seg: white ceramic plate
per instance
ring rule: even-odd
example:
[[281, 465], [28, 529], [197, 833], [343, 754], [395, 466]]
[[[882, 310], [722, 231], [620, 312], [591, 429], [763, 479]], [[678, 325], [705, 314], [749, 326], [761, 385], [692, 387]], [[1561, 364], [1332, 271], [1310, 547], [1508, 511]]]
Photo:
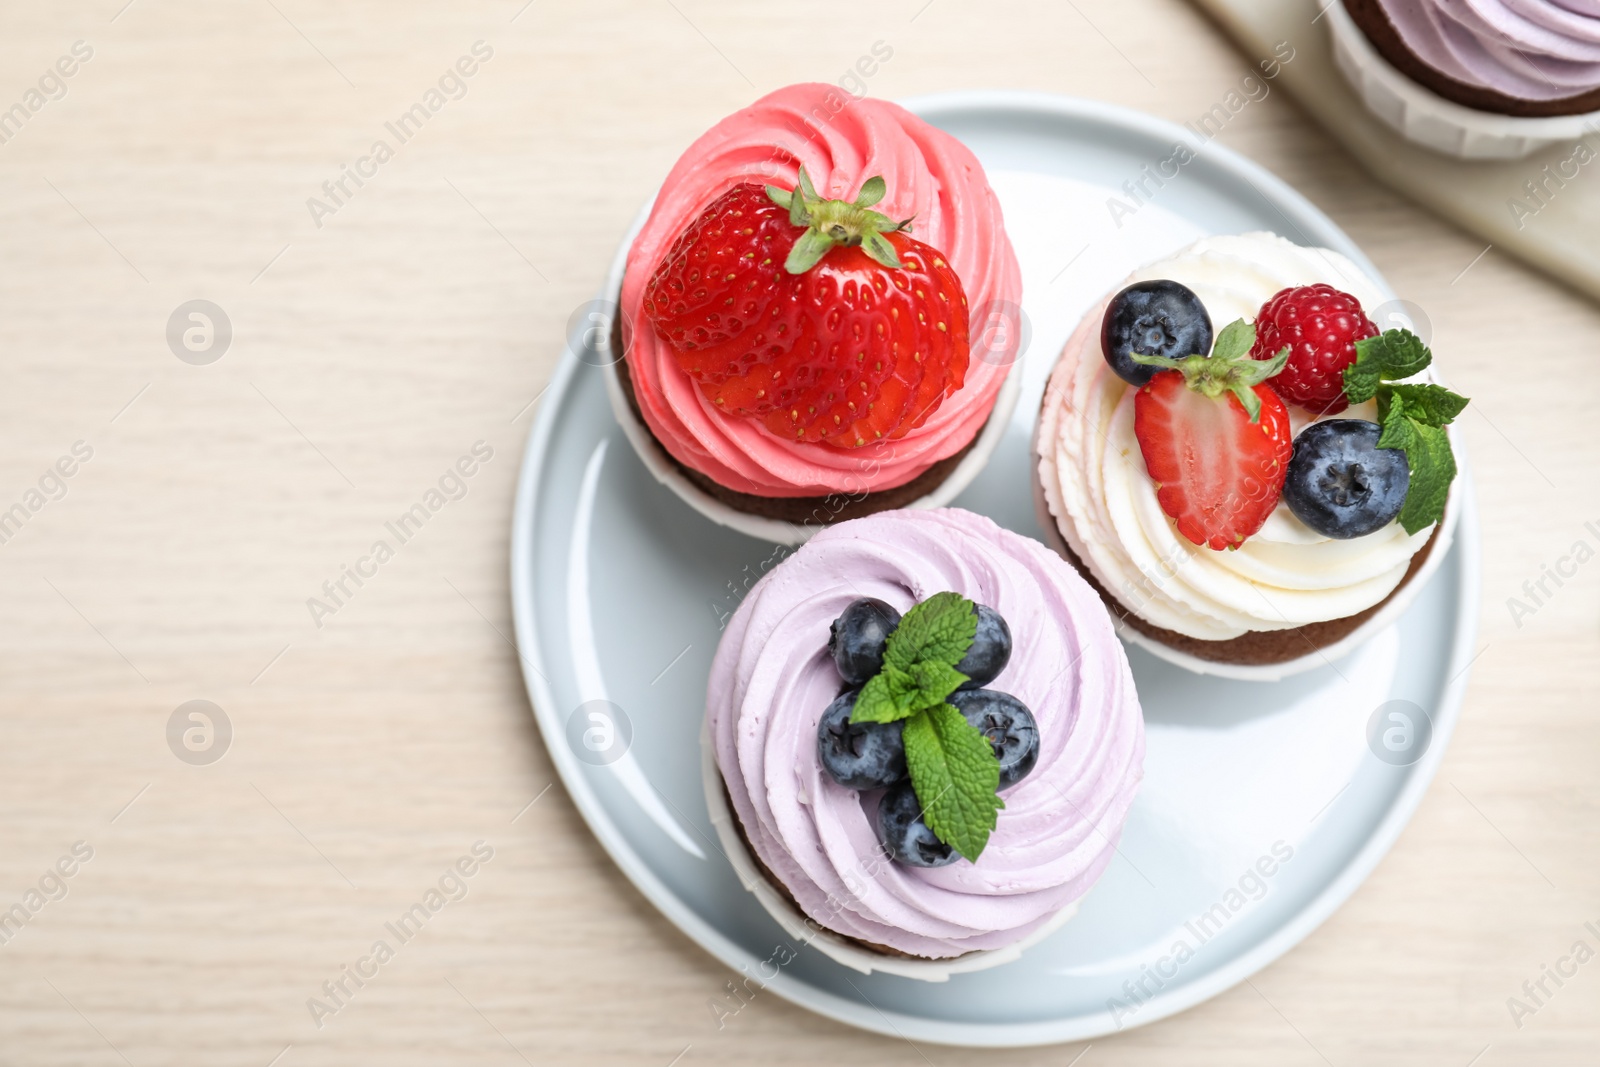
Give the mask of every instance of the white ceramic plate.
[[[1402, 618], [1340, 662], [1274, 684], [1201, 677], [1129, 648], [1148, 726], [1147, 776], [1114, 862], [1073, 921], [1011, 963], [935, 986], [888, 974], [861, 975], [791, 940], [739, 881], [720, 849], [702, 796], [699, 748], [706, 676], [722, 625], [748, 587], [786, 552], [707, 521], [649, 475], [611, 416], [599, 359], [576, 332], [538, 412], [528, 445], [515, 509], [511, 570], [517, 636], [534, 713], [564, 783], [599, 840], [638, 889], [696, 942], [766, 991], [852, 1025], [919, 1041], [1006, 1047], [1089, 1038], [1170, 1015], [1229, 988], [1297, 944], [1355, 890], [1397, 838], [1434, 774], [1457, 717], [1477, 624], [1479, 535], [1469, 479], [1463, 469], [1461, 526], [1444, 563]], [[1023, 365], [1023, 394], [1007, 436], [978, 480], [955, 502], [1035, 537], [1028, 438], [1050, 363], [1082, 311], [1133, 268], [1206, 234], [1266, 229], [1370, 263], [1328, 218], [1269, 173], [1215, 144], [1137, 203], [1124, 188], [1167, 159], [1187, 131], [1148, 116], [1097, 103], [1034, 94], [964, 93], [916, 99], [909, 106], [969, 144], [991, 174], [1022, 262], [1031, 339]], [[1135, 209], [1112, 213], [1110, 196]]]

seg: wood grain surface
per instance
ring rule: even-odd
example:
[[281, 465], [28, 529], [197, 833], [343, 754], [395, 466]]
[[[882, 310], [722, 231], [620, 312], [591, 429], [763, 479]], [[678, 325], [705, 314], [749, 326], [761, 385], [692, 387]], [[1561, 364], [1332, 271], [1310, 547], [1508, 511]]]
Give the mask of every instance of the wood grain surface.
[[[1600, 1031], [1600, 962], [1586, 962], [1520, 1020], [1506, 1006], [1600, 922], [1599, 563], [1573, 563], [1574, 543], [1599, 547], [1597, 309], [1379, 187], [1276, 91], [1238, 111], [1220, 138], [1286, 178], [1332, 215], [1429, 317], [1450, 378], [1475, 400], [1463, 423], [1479, 491], [1485, 548], [1482, 650], [1452, 750], [1414, 821], [1368, 883], [1303, 945], [1247, 983], [1172, 1020], [1093, 1043], [980, 1054], [857, 1033], [764, 994], [719, 1028], [710, 1009], [729, 974], [654, 911], [611, 865], [565, 796], [532, 723], [509, 636], [507, 537], [519, 453], [568, 317], [596, 288], [616, 240], [677, 155], [704, 127], [768, 89], [800, 79], [839, 80], [880, 40], [893, 50], [866, 87], [886, 97], [965, 87], [1023, 87], [1111, 100], [1184, 122], [1221, 100], [1254, 66], [1179, 0], [741, 4], [678, 0], [310, 3], [306, 0], [14, 0], [0, 8], [0, 117], [21, 104], [0, 148], [0, 511], [22, 506], [0, 545], [0, 910], [40, 905], [0, 943], [0, 1063], [21, 1065], [666, 1064], [1433, 1065], [1594, 1064]], [[463, 858], [465, 896], [444, 906], [332, 1014], [314, 1021], [306, 1005]], [[492, 454], [389, 560], [360, 564], [372, 544], [477, 445]], [[205, 766], [179, 759], [167, 736], [175, 708], [211, 700], [232, 725], [225, 758]], [[175, 309], [200, 298], [224, 309], [232, 341], [209, 365], [181, 361], [166, 337]], [[439, 107], [383, 162], [361, 160], [465, 56]], [[370, 573], [315, 620], [306, 602], [358, 564]], [[1568, 573], [1526, 614], [1507, 605], [1558, 564]]]

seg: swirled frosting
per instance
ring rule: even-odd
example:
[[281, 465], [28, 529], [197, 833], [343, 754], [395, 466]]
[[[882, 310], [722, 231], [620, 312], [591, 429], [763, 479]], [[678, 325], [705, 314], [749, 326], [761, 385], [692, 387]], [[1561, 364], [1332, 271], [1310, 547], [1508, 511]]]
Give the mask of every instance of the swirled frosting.
[[[1262, 528], [1236, 549], [1219, 551], [1187, 541], [1162, 510], [1134, 433], [1134, 390], [1112, 372], [1100, 352], [1100, 326], [1109, 297], [1087, 314], [1066, 344], [1047, 388], [1035, 442], [1041, 486], [1062, 537], [1104, 588], [1135, 613], [1158, 626], [1199, 639], [1226, 640], [1250, 631], [1282, 629], [1349, 616], [1379, 603], [1402, 582], [1412, 557], [1428, 541], [1432, 526], [1409, 536], [1397, 522], [1364, 537], [1336, 541], [1308, 529], [1281, 501]], [[1355, 296], [1370, 314], [1384, 299], [1374, 282], [1349, 259], [1331, 250], [1303, 248], [1268, 232], [1206, 238], [1171, 257], [1135, 271], [1123, 284], [1158, 278], [1177, 280], [1198, 293], [1217, 329], [1238, 318], [1253, 320], [1264, 302], [1283, 288], [1324, 282]], [[1334, 417], [1376, 420], [1375, 404], [1367, 402]], [[1295, 433], [1310, 421], [1300, 408], [1288, 406]]]
[[[1143, 720], [1129, 668], [1102, 603], [1075, 571], [1041, 544], [1002, 529], [986, 517], [955, 509], [889, 512], [844, 523], [819, 534], [757, 584], [732, 618], [713, 662], [707, 710], [715, 755], [736, 814], [755, 853], [808, 915], [828, 929], [914, 955], [943, 959], [1019, 941], [1088, 891], [1110, 861], [1143, 772]], [[819, 766], [816, 724], [842, 686], [826, 647], [831, 622], [857, 597], [877, 597], [901, 610], [946, 589], [993, 607], [1007, 619], [1014, 638], [1014, 656], [992, 687], [1014, 694], [1033, 710], [1041, 736], [1040, 760], [1030, 775], [1001, 794], [1007, 806], [978, 861], [929, 870], [905, 867], [881, 858], [873, 826], [879, 792], [858, 793], [836, 784]]]
[[1424, 62], [1455, 80], [1518, 98], [1544, 101], [1574, 96], [1600, 88], [1600, 0], [1379, 0], [1403, 42]]
[[802, 84], [780, 89], [718, 123], [685, 152], [665, 181], [627, 259], [621, 299], [628, 366], [641, 413], [652, 434], [675, 459], [735, 491], [768, 497], [799, 497], [868, 492], [902, 485], [969, 444], [985, 423], [1016, 353], [1018, 335], [971, 359], [963, 387], [945, 400], [923, 425], [899, 439], [847, 450], [780, 439], [756, 420], [720, 413], [677, 365], [670, 347], [655, 332], [641, 310], [645, 285], [676, 238], [708, 203], [743, 181], [794, 188], [802, 165], [823, 197], [853, 199], [866, 179], [882, 174], [889, 190], [877, 209], [894, 218], [914, 217], [914, 237], [942, 251], [961, 280], [974, 323], [988, 310], [1020, 307], [1021, 275], [995, 197], [975, 156], [957, 140], [890, 102], [855, 98], [832, 85]]

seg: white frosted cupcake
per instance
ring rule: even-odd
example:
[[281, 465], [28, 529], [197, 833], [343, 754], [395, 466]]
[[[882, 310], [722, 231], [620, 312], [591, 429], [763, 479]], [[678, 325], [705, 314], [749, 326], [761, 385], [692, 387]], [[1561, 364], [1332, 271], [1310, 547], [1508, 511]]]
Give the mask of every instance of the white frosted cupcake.
[[[1267, 232], [1209, 238], [1137, 272], [1086, 316], [1062, 352], [1045, 394], [1035, 438], [1039, 518], [1059, 549], [1096, 586], [1129, 638], [1172, 661], [1202, 672], [1269, 679], [1326, 663], [1398, 616], [1445, 554], [1456, 509], [1448, 431], [1425, 423], [1446, 423], [1465, 402], [1426, 382], [1425, 347], [1401, 330], [1379, 335], [1364, 311], [1382, 302], [1383, 291], [1350, 259], [1330, 250], [1302, 248]], [[1259, 375], [1246, 389], [1261, 407], [1254, 424], [1233, 389], [1206, 396], [1204, 377], [1226, 367]], [[1194, 355], [1187, 372], [1136, 362], [1126, 354], [1130, 336], [1140, 338], [1145, 354], [1162, 350]], [[1367, 372], [1351, 404], [1348, 366], [1372, 369], [1392, 350], [1410, 355], [1406, 367], [1390, 358], [1387, 377]], [[1404, 432], [1444, 451], [1393, 447]], [[1438, 402], [1411, 421], [1404, 398]], [[1243, 345], [1243, 356], [1230, 364], [1223, 349]]]

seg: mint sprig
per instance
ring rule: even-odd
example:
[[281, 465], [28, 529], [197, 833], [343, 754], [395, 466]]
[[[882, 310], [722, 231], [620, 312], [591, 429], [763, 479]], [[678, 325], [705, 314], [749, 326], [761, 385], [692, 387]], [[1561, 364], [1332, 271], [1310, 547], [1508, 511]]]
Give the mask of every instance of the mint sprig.
[[941, 704], [969, 678], [955, 669], [976, 637], [977, 617], [972, 603], [953, 592], [942, 592], [916, 605], [907, 612], [888, 640], [883, 669], [864, 686], [853, 709], [851, 722], [889, 723]]
[[903, 737], [909, 774], [927, 825], [937, 837], [972, 862], [984, 849], [1004, 803], [998, 796], [999, 762], [988, 739], [945, 700], [969, 678], [955, 668], [971, 647], [977, 633], [977, 611], [973, 602], [953, 592], [940, 592], [908, 610], [887, 641], [883, 668], [867, 682], [857, 697], [850, 721], [884, 723], [904, 720]]
[[1357, 360], [1344, 370], [1344, 394], [1354, 404], [1376, 398], [1382, 430], [1377, 447], [1403, 450], [1411, 473], [1408, 491], [1398, 519], [1408, 534], [1415, 534], [1442, 519], [1457, 467], [1445, 428], [1466, 408], [1469, 399], [1432, 383], [1402, 383], [1396, 380], [1412, 377], [1432, 364], [1432, 352], [1416, 335], [1405, 329], [1392, 329], [1378, 336], [1356, 342]]
[[1414, 534], [1438, 521], [1443, 515], [1448, 499], [1449, 487], [1457, 472], [1452, 449], [1445, 430], [1413, 415], [1409, 406], [1398, 395], [1390, 400], [1377, 447], [1404, 450], [1411, 471], [1409, 487], [1398, 518], [1408, 534]]
[[989, 741], [954, 707], [943, 702], [910, 718], [903, 727], [907, 764], [926, 824], [936, 836], [969, 860], [975, 860], [983, 850], [1005, 802], [998, 797], [999, 765]]
[[1450, 423], [1463, 411], [1469, 402], [1467, 398], [1461, 396], [1442, 386], [1428, 383], [1412, 384], [1385, 384], [1378, 393], [1379, 421], [1384, 422], [1388, 419], [1390, 406], [1403, 401], [1408, 416], [1434, 427], [1441, 427]]
[[1356, 342], [1357, 360], [1343, 371], [1345, 395], [1351, 403], [1363, 403], [1377, 395], [1383, 382], [1412, 377], [1430, 365], [1432, 357], [1426, 345], [1415, 335], [1404, 329], [1392, 329], [1380, 335]]

